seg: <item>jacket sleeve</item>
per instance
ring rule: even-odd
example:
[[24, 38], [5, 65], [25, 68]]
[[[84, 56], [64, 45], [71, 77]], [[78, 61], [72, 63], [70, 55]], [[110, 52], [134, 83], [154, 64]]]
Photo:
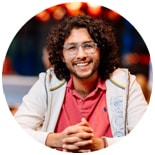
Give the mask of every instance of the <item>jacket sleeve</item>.
[[[127, 134], [131, 132], [130, 131], [134, 129], [134, 128], [138, 123], [143, 116], [145, 112], [147, 109], [147, 103], [144, 96], [140, 86], [138, 82], [136, 81], [136, 77], [133, 75], [129, 74], [129, 84], [127, 97], [126, 112], [126, 119], [125, 117], [126, 122], [126, 126]], [[121, 137], [115, 137], [111, 138], [105, 137], [107, 141], [108, 145], [111, 145], [115, 143], [125, 137], [125, 136]]]
[[140, 85], [136, 80], [136, 77], [134, 75], [130, 75], [130, 79], [129, 92], [128, 96], [127, 111], [127, 126], [128, 132], [129, 132], [134, 129], [134, 128], [138, 123], [143, 116], [146, 110], [147, 110], [147, 105], [148, 107], [147, 101], [146, 101]]
[[17, 122], [27, 133], [35, 139], [44, 144], [45, 144], [46, 138], [48, 134], [48, 132], [42, 132], [40, 129], [44, 121], [47, 106], [45, 98], [46, 98], [46, 92], [44, 84], [44, 81], [45, 73], [41, 73], [39, 76], [39, 78], [29, 91], [23, 98], [23, 100], [17, 111], [14, 116]]

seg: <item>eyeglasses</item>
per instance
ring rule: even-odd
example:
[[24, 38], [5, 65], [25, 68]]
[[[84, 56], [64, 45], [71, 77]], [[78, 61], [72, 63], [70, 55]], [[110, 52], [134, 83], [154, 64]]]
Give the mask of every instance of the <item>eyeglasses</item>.
[[98, 44], [91, 41], [87, 41], [89, 42], [85, 42], [81, 44], [75, 43], [69, 43], [64, 45], [63, 47], [63, 51], [67, 53], [68, 55], [73, 56], [77, 55], [78, 51], [79, 51], [79, 47], [81, 47], [83, 51], [87, 54], [92, 54], [96, 52], [97, 45]]

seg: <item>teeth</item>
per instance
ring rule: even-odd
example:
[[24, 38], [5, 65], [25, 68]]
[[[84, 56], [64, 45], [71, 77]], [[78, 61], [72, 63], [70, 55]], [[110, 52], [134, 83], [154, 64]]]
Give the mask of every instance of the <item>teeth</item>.
[[82, 66], [86, 66], [88, 64], [86, 63], [81, 63], [83, 64], [78, 64], [76, 65], [81, 67]]

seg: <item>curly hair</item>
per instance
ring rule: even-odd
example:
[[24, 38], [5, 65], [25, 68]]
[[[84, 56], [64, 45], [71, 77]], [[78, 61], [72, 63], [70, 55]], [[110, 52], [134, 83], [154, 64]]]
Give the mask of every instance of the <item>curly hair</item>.
[[111, 26], [109, 22], [100, 18], [96, 18], [86, 15], [79, 15], [77, 16], [71, 16], [67, 17], [60, 23], [53, 28], [51, 30], [47, 38], [46, 43], [47, 48], [49, 52], [49, 60], [52, 65], [54, 65], [54, 71], [58, 79], [63, 80], [61, 79], [65, 79], [67, 82], [70, 78], [70, 72], [63, 61], [62, 62], [61, 56], [65, 39], [68, 38], [73, 28], [86, 28], [91, 37], [97, 45], [101, 52], [100, 57], [100, 62], [98, 70], [99, 70], [99, 74], [102, 80], [105, 80], [110, 77], [111, 73], [117, 68], [119, 67], [119, 63], [118, 48], [116, 41], [116, 39], [113, 27]]

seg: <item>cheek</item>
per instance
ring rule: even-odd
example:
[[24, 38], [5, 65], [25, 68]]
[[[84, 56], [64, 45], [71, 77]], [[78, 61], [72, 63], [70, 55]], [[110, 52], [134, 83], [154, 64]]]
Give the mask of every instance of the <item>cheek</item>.
[[95, 54], [94, 58], [98, 60], [100, 60], [100, 51], [97, 51]]
[[68, 55], [63, 54], [62, 59], [63, 62], [66, 63], [73, 61], [71, 60], [73, 59], [67, 56]]

